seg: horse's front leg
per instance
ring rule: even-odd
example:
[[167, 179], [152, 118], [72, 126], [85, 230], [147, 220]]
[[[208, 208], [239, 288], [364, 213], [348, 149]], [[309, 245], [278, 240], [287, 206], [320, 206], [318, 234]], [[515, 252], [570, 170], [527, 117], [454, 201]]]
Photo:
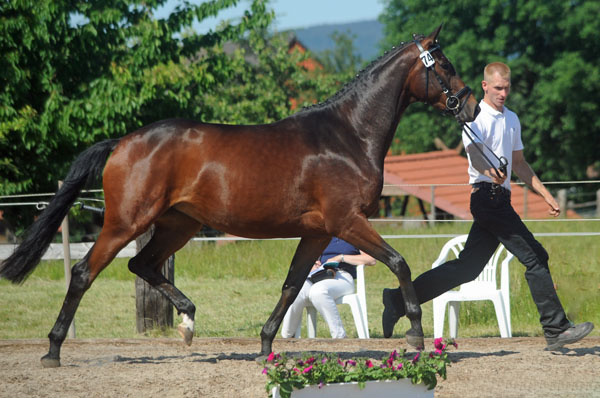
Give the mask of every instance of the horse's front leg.
[[406, 315], [411, 323], [411, 327], [406, 333], [407, 342], [411, 345], [418, 348], [424, 347], [424, 335], [422, 327], [422, 311], [412, 282], [410, 269], [403, 256], [386, 243], [376, 231], [372, 227], [366, 218], [360, 217], [356, 217], [349, 226], [340, 233], [339, 237], [352, 244], [388, 266], [398, 279], [404, 300]]
[[320, 238], [302, 238], [297, 248], [294, 256], [287, 276], [282, 288], [282, 293], [280, 298], [272, 313], [264, 325], [261, 332], [261, 356], [256, 360], [259, 361], [263, 359], [272, 352], [272, 342], [288, 309], [296, 298], [310, 271], [311, 267], [330, 241], [332, 237], [322, 237]]
[[422, 311], [412, 282], [410, 269], [404, 258], [400, 254], [396, 252], [397, 257], [387, 265], [397, 277], [399, 281], [402, 294], [405, 299], [404, 301], [406, 314], [411, 324], [411, 328], [406, 333], [407, 342], [411, 345], [418, 348], [424, 348], [424, 335], [422, 327]]

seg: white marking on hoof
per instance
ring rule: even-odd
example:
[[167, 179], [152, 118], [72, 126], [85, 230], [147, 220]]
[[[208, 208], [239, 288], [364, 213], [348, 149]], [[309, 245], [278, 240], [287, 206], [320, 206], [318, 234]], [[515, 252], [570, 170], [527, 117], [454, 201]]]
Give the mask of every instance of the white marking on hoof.
[[187, 316], [187, 314], [183, 314], [183, 321], [179, 324], [178, 329], [179, 333], [183, 339], [186, 345], [190, 346], [192, 342], [193, 337], [194, 325], [194, 321]]

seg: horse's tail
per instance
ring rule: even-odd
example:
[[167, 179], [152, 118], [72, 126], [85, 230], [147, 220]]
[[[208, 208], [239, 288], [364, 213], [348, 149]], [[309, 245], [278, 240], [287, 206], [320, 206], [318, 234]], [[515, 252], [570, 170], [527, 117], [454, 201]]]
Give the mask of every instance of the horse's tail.
[[33, 224], [27, 229], [23, 240], [10, 257], [0, 264], [0, 278], [5, 278], [15, 283], [22, 283], [35, 268], [50, 244], [63, 219], [83, 188], [89, 183], [101, 176], [108, 157], [120, 140], [118, 138], [97, 143], [80, 154], [73, 163], [63, 183], [47, 207]]

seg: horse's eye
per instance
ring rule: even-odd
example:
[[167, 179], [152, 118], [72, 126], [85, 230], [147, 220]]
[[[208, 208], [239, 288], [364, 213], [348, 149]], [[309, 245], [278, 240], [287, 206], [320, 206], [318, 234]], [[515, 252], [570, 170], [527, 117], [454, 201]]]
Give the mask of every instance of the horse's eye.
[[441, 66], [444, 70], [449, 70], [450, 66], [448, 63], [442, 63]]

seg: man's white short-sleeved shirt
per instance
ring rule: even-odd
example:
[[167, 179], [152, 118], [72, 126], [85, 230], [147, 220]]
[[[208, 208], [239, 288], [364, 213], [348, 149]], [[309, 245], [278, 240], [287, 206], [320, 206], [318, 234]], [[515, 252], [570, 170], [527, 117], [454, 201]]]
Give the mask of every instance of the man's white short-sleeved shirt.
[[[482, 141], [485, 145], [483, 149], [486, 156], [498, 168], [499, 162], [494, 155], [489, 152], [489, 147], [499, 159], [502, 155], [508, 160], [507, 175], [509, 176], [503, 184], [504, 188], [510, 189], [510, 179], [512, 167], [512, 155], [513, 151], [522, 150], [523, 146], [521, 138], [521, 127], [519, 119], [517, 115], [506, 107], [503, 108], [503, 112], [499, 112], [482, 100], [480, 103], [481, 110], [476, 119], [467, 125], [476, 133], [468, 132], [477, 143]], [[490, 178], [478, 172], [472, 165], [471, 159], [467, 152], [469, 163], [468, 171], [470, 184], [478, 182], [491, 182]], [[465, 149], [473, 143], [465, 132], [466, 128], [462, 131], [462, 137]]]

